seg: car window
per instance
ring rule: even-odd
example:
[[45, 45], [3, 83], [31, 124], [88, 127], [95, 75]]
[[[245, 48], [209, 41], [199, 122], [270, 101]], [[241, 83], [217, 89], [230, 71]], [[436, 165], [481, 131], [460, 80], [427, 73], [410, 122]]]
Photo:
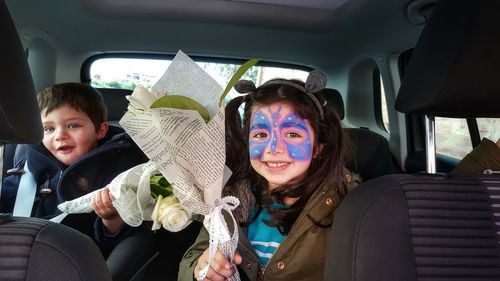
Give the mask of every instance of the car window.
[[[134, 89], [136, 85], [142, 85], [147, 87], [151, 87], [158, 81], [170, 64], [171, 60], [163, 59], [121, 58], [101, 58], [92, 62], [90, 66], [90, 79], [92, 87], [103, 88], [111, 88]], [[242, 79], [252, 80], [257, 86], [270, 79], [276, 78], [295, 79], [303, 81], [307, 78], [308, 71], [301, 69], [290, 67], [260, 66], [255, 66], [246, 72]], [[225, 86], [241, 64], [210, 62], [197, 62], [197, 64], [214, 78], [220, 85]], [[227, 97], [231, 98], [238, 94], [233, 89]]]
[[380, 108], [382, 120], [383, 126], [384, 124], [384, 128], [387, 132], [391, 131], [389, 129], [389, 125], [388, 110], [385, 92], [384, 89], [383, 80], [381, 76], [380, 77]]
[[[467, 123], [465, 119], [436, 117], [435, 119], [436, 123], [436, 151], [437, 153], [453, 157], [459, 159], [461, 159], [473, 149], [470, 135]], [[479, 131], [480, 138], [487, 138], [495, 142], [500, 138], [500, 118], [478, 118], [476, 119]]]
[[491, 140], [496, 142], [500, 137], [500, 118], [476, 118], [481, 139], [482, 138], [487, 138]]
[[472, 145], [467, 123], [465, 119], [451, 118], [435, 117], [436, 143], [436, 152], [445, 155], [460, 159], [464, 157], [469, 152], [472, 150]]

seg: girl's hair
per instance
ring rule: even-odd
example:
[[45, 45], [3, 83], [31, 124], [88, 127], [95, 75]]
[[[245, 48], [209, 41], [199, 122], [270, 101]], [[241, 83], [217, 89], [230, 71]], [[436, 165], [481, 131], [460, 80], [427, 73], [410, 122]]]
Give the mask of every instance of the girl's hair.
[[[287, 234], [310, 197], [321, 185], [328, 184], [334, 187], [338, 197], [342, 199], [347, 192], [344, 171], [347, 143], [344, 132], [337, 114], [332, 105], [323, 106], [324, 117], [322, 120], [317, 106], [309, 96], [297, 88], [289, 85], [277, 83], [260, 87], [245, 96], [241, 96], [234, 99], [226, 106], [226, 164], [234, 172], [227, 184], [232, 187], [238, 181], [247, 179], [254, 189], [258, 205], [268, 210], [272, 218], [267, 224], [271, 226], [277, 226], [283, 234]], [[258, 106], [266, 106], [278, 102], [290, 104], [301, 118], [308, 119], [315, 134], [315, 146], [321, 143], [322, 147], [317, 156], [313, 158], [306, 177], [298, 183], [283, 185], [270, 192], [268, 190], [268, 182], [251, 167], [249, 153], [249, 131], [252, 109]], [[283, 203], [284, 197], [299, 198], [294, 204], [287, 208], [270, 208], [274, 202]], [[314, 95], [322, 105], [327, 105], [320, 91]], [[240, 116], [239, 107], [245, 103], [242, 121]], [[303, 82], [292, 80], [285, 80], [299, 85], [303, 87]]]
[[41, 91], [37, 96], [40, 113], [45, 110], [45, 115], [60, 107], [67, 105], [78, 111], [86, 114], [90, 118], [94, 125], [97, 133], [102, 123], [107, 121], [107, 110], [102, 97], [98, 90], [86, 84], [68, 82], [66, 83], [56, 84]]

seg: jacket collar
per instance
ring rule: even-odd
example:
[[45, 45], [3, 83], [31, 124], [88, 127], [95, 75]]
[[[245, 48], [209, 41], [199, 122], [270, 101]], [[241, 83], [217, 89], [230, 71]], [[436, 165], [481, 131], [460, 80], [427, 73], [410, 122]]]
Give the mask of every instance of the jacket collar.
[[[26, 158], [29, 164], [29, 170], [34, 176], [37, 182], [45, 181], [47, 177], [52, 178], [61, 172], [66, 170], [68, 166], [64, 164], [54, 157], [42, 143], [33, 145], [26, 145]], [[125, 136], [124, 130], [122, 128], [114, 126], [110, 126], [108, 131], [106, 135], [98, 144], [98, 149], [104, 144], [113, 142]]]

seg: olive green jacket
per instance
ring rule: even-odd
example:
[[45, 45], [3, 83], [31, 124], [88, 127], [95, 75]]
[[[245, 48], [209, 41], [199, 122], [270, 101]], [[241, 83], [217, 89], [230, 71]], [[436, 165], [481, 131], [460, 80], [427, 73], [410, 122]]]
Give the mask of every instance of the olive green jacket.
[[500, 148], [492, 141], [484, 137], [479, 145], [471, 152], [465, 156], [462, 160], [452, 172], [453, 173], [461, 173], [474, 174], [481, 173], [485, 170], [490, 169], [494, 171], [500, 171]]
[[[311, 197], [288, 234], [271, 258], [266, 267], [261, 267], [258, 259], [246, 235], [246, 229], [239, 228], [239, 242], [237, 250], [242, 257], [242, 262], [238, 267], [240, 274], [241, 280], [287, 280], [302, 281], [323, 280], [324, 265], [327, 248], [327, 239], [333, 220], [334, 212], [340, 201], [332, 185], [323, 185]], [[193, 280], [193, 272], [199, 257], [209, 247], [209, 236], [205, 228], [203, 228], [194, 244], [185, 254], [181, 263], [178, 280], [183, 281]], [[357, 184], [350, 175], [345, 178], [349, 180], [348, 190], [352, 190]]]

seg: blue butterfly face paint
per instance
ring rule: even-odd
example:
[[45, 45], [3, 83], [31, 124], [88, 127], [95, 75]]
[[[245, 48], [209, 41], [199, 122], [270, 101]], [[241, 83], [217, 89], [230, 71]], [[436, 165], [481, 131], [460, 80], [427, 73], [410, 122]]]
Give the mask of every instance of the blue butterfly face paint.
[[268, 151], [275, 154], [281, 152], [287, 155], [291, 159], [301, 161], [306, 161], [311, 159], [312, 154], [311, 131], [305, 120], [299, 117], [293, 109], [288, 105], [273, 105], [259, 108], [254, 112], [251, 122], [249, 145], [250, 159], [261, 159], [264, 152]]
[[291, 105], [284, 103], [275, 103], [268, 106], [257, 107], [253, 113], [250, 126], [249, 145], [250, 162], [254, 170], [268, 181], [269, 188], [272, 189], [285, 184], [290, 184], [302, 179], [307, 176], [308, 170], [311, 163], [313, 151], [313, 147], [315, 135], [307, 120], [300, 118]]

